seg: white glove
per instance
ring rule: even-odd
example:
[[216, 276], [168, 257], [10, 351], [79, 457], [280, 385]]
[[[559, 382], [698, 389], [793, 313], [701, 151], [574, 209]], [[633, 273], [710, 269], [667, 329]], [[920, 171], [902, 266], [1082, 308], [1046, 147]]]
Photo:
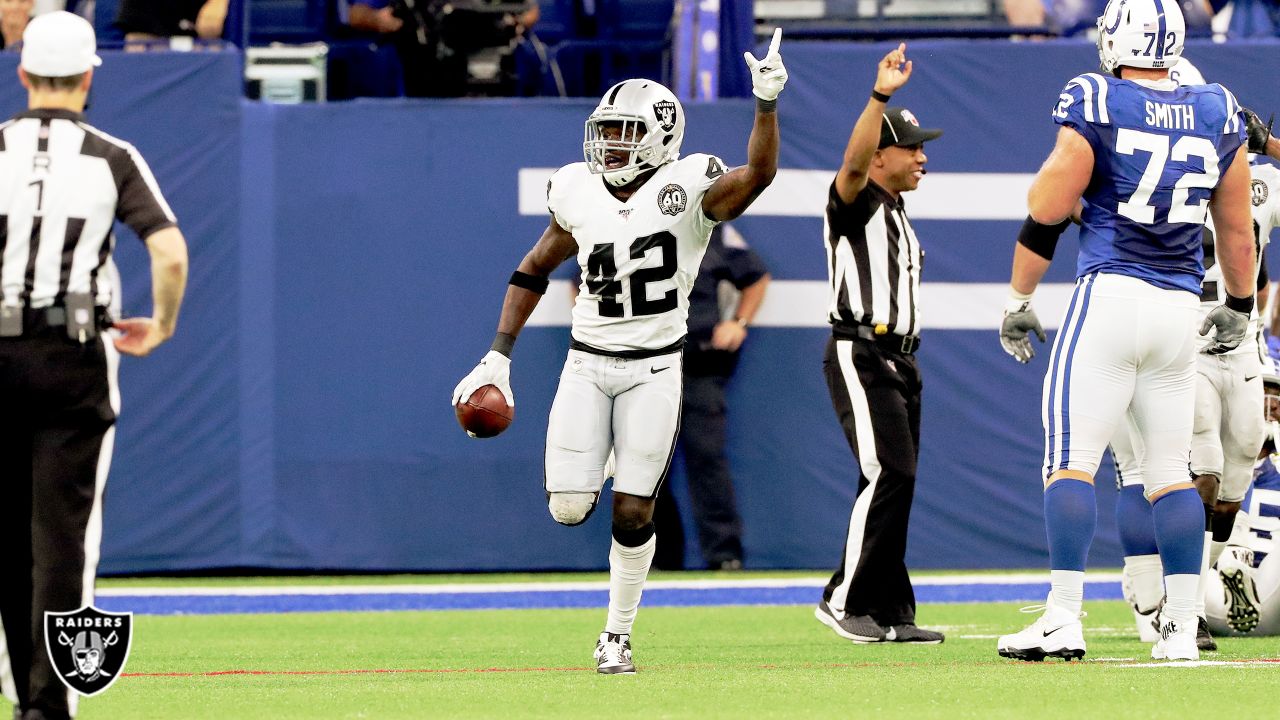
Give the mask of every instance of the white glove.
[[749, 52], [744, 52], [744, 59], [750, 71], [754, 95], [764, 101], [775, 101], [788, 79], [788, 75], [778, 51], [782, 32], [781, 28], [777, 28], [773, 36], [766, 56], [759, 61]]
[[514, 407], [514, 399], [510, 384], [510, 358], [492, 349], [469, 374], [460, 381], [453, 391], [453, 402], [455, 406], [466, 401], [479, 388], [490, 384], [494, 385], [501, 391], [509, 407]]
[[1028, 363], [1035, 353], [1034, 347], [1029, 334], [1034, 333], [1042, 343], [1047, 341], [1046, 335], [1030, 303], [1030, 295], [1023, 296], [1014, 294], [1007, 303], [1000, 331], [1000, 341], [1005, 352], [1021, 363]]

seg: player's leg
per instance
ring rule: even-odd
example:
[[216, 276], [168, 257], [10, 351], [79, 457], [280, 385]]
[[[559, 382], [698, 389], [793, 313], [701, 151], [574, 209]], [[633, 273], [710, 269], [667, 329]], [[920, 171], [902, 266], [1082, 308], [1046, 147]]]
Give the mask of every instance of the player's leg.
[[1098, 518], [1093, 480], [1103, 453], [1112, 439], [1130, 401], [1134, 386], [1134, 300], [1125, 279], [1110, 275], [1091, 275], [1079, 280], [1050, 355], [1042, 397], [1042, 417], [1046, 434], [1044, 507], [1051, 566], [1051, 590], [1045, 613], [1034, 624], [1020, 632], [1000, 637], [997, 644], [1001, 656], [1038, 661], [1049, 655], [1069, 659], [1083, 657], [1085, 648], [1080, 621], [1086, 559]]
[[[0, 409], [0, 548], [0, 605], [0, 691], [17, 707], [26, 706], [28, 696], [28, 679], [32, 656], [31, 629], [32, 617], [31, 594], [31, 419], [24, 415], [26, 408], [10, 405]], [[6, 397], [14, 398], [14, 392], [7, 388]]]
[[606, 625], [597, 645], [597, 670], [609, 674], [636, 672], [631, 657], [630, 636], [656, 546], [655, 532], [652, 518], [656, 496], [668, 472], [679, 428], [682, 387], [680, 353], [645, 359], [613, 362], [608, 370], [610, 389], [616, 391], [612, 416], [616, 465], [613, 488], [614, 492], [612, 539], [610, 555], [610, 597]]
[[1116, 468], [1118, 491], [1116, 510], [1117, 527], [1124, 558], [1122, 577], [1122, 590], [1125, 598], [1132, 608], [1139, 637], [1144, 642], [1155, 643], [1159, 637], [1153, 622], [1163, 594], [1163, 575], [1154, 533], [1151, 506], [1144, 493], [1141, 468], [1143, 449], [1130, 415], [1126, 414], [1110, 444]]
[[549, 416], [544, 462], [544, 480], [550, 514], [560, 524], [571, 526], [582, 524], [593, 512], [605, 478], [605, 465], [612, 441], [612, 399], [601, 387], [600, 374], [609, 358], [571, 349], [565, 364]]
[[50, 364], [59, 369], [43, 396], [47, 421], [33, 432], [31, 461], [32, 479], [31, 551], [32, 605], [31, 631], [33, 648], [28, 711], [42, 711], [42, 717], [57, 718], [76, 715], [79, 695], [64, 686], [46, 652], [43, 612], [68, 612], [92, 604], [102, 533], [102, 501], [114, 447], [116, 413], [119, 403], [115, 375], [119, 360], [114, 347], [102, 340], [84, 347], [69, 345], [50, 354]]
[[1212, 567], [1223, 551], [1235, 525], [1235, 518], [1252, 482], [1254, 467], [1265, 438], [1266, 422], [1264, 415], [1264, 392], [1261, 379], [1262, 368], [1256, 353], [1243, 353], [1227, 356], [1231, 381], [1224, 391], [1221, 441], [1223, 456], [1222, 480], [1213, 508], [1213, 533], [1209, 563]]
[[[1210, 574], [1215, 500], [1219, 493], [1224, 473], [1224, 442], [1229, 432], [1229, 409], [1233, 385], [1230, 356], [1213, 356], [1202, 353], [1196, 353], [1196, 404], [1189, 467], [1193, 482], [1204, 507], [1204, 521], [1200, 583], [1195, 611], [1197, 618], [1197, 646], [1204, 651], [1214, 651], [1218, 648], [1208, 628], [1204, 601], [1204, 590]], [[1252, 462], [1246, 473], [1251, 474]]]
[[1161, 639], [1151, 652], [1156, 659], [1197, 659], [1195, 614], [1204, 541], [1204, 507], [1194, 484], [1187, 479], [1187, 450], [1191, 443], [1196, 410], [1195, 297], [1188, 294], [1156, 290], [1166, 296], [1141, 305], [1140, 327], [1144, 328], [1142, 354], [1131, 411], [1145, 448], [1143, 474], [1147, 497], [1151, 502], [1156, 539], [1164, 573], [1166, 601], [1161, 614]]
[[829, 343], [823, 365], [832, 402], [860, 469], [857, 494], [851, 512], [840, 563], [827, 585], [814, 615], [842, 637], [857, 642], [878, 642], [887, 639], [883, 627], [914, 622], [914, 597], [904, 561], [906, 531], [915, 478], [917, 451], [908, 402], [909, 390], [898, 370], [915, 372], [905, 360], [891, 368], [879, 350], [864, 342], [832, 339]]

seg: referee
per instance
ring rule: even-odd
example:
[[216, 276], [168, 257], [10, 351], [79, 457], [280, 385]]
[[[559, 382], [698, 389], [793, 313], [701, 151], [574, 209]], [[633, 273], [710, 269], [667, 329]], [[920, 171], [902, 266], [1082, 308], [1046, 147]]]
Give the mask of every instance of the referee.
[[905, 563], [908, 521], [913, 494], [919, 445], [921, 381], [914, 354], [919, 345], [919, 300], [922, 251], [907, 218], [901, 194], [916, 188], [925, 170], [924, 142], [941, 136], [941, 130], [923, 130], [908, 109], [886, 106], [891, 94], [907, 82], [913, 69], [901, 44], [880, 61], [873, 93], [855, 126], [831, 189], [826, 212], [826, 245], [832, 293], [828, 314], [834, 331], [824, 357], [824, 369], [833, 405], [862, 472], [839, 565], [826, 587], [814, 615], [839, 636], [859, 643], [880, 642], [941, 643], [944, 635], [915, 626], [915, 598]]
[[[28, 109], [0, 126], [0, 399], [0, 612], [5, 646], [0, 649], [0, 683], [16, 703], [15, 716], [28, 720], [69, 718], [76, 710], [76, 698], [61, 681], [48, 656], [43, 630], [45, 611], [69, 612], [91, 604], [101, 535], [103, 489], [112, 452], [119, 398], [116, 376], [120, 352], [144, 356], [173, 334], [187, 276], [186, 244], [148, 166], [134, 148], [91, 127], [81, 117], [98, 59], [93, 29], [85, 20], [66, 12], [52, 12], [33, 19], [25, 31], [18, 77], [28, 92]], [[120, 335], [110, 342], [101, 332], [110, 325], [106, 310], [117, 292], [110, 261], [114, 220], [121, 220], [145, 240], [151, 257], [154, 316], [115, 323]]]

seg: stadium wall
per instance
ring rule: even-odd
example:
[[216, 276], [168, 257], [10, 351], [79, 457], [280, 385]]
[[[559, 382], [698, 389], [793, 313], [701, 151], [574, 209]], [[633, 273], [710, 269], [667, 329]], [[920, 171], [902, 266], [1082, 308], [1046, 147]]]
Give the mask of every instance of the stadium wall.
[[[367, 101], [300, 107], [241, 102], [238, 54], [107, 55], [92, 97], [91, 122], [138, 145], [154, 168], [192, 245], [192, 281], [177, 337], [149, 360], [124, 362], [120, 440], [107, 496], [102, 572], [113, 573], [235, 568], [470, 571], [604, 567], [609, 524], [606, 512], [574, 530], [554, 525], [546, 512], [540, 472], [546, 418], [567, 341], [568, 287], [556, 284], [514, 353], [517, 424], [496, 440], [471, 441], [458, 429], [448, 399], [452, 386], [488, 348], [507, 277], [547, 222], [540, 196], [549, 169], [579, 159], [582, 122], [594, 103], [579, 100]], [[1074, 43], [912, 43], [916, 77], [897, 99], [946, 135], [928, 147], [930, 175], [906, 201], [927, 252], [924, 343], [920, 354], [926, 385], [922, 452], [909, 555], [912, 567], [1040, 567], [1047, 557], [1041, 520], [1039, 391], [1047, 350], [1024, 368], [1002, 354], [995, 336], [1026, 184], [1054, 140], [1048, 112], [1068, 78], [1097, 65], [1093, 47]], [[793, 43], [785, 51], [792, 78], [780, 109], [784, 136], [780, 178], [737, 227], [769, 263], [776, 281], [731, 389], [730, 445], [752, 567], [825, 567], [836, 560], [856, 485], [856, 469], [829, 404], [822, 376], [824, 264], [819, 214], [825, 189], [885, 46]], [[1277, 44], [1195, 45], [1188, 51], [1210, 80], [1221, 80], [1263, 114], [1280, 106], [1280, 89], [1268, 81], [1256, 58], [1274, 56]], [[741, 164], [751, 120], [750, 102], [731, 100], [690, 107], [685, 150], [711, 152]], [[119, 254], [127, 312], [148, 313], [147, 257], [140, 243], [122, 234]], [[1099, 477], [1100, 521], [1093, 562], [1117, 564], [1109, 468]], [[1051, 326], [1073, 274], [1069, 239], [1042, 295], [1042, 316]], [[12, 112], [22, 108], [21, 89], [12, 81], [0, 89], [0, 102]], [[0, 73], [12, 73], [17, 58], [0, 57]], [[679, 458], [671, 481], [683, 496]]]

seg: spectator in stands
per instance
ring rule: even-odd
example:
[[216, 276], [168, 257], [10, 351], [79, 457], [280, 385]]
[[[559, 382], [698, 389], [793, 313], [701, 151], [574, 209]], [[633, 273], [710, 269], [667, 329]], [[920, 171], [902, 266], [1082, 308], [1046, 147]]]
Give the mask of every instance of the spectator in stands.
[[[726, 385], [735, 370], [740, 349], [747, 336], [747, 329], [763, 300], [770, 277], [764, 264], [731, 225], [719, 225], [713, 232], [689, 298], [688, 333], [683, 355], [683, 404], [679, 444], [683, 452], [694, 519], [704, 564], [711, 570], [738, 570], [743, 565], [742, 524], [736, 505], [733, 483], [725, 450], [726, 432]], [[664, 483], [655, 513], [655, 527], [664, 540], [658, 544], [654, 564], [660, 569], [682, 569], [684, 549], [680, 517], [671, 488]]]
[[492, 0], [453, 1], [441, 0], [339, 0], [340, 20], [354, 30], [374, 33], [394, 43], [403, 67], [405, 94], [411, 97], [455, 97], [467, 94], [469, 77], [468, 62], [472, 55], [488, 48], [511, 46], [537, 21], [540, 11], [536, 0], [522, 0], [523, 11], [515, 14], [507, 10], [515, 3]]
[[0, 35], [1, 49], [14, 51], [20, 49], [22, 36], [33, 13], [33, 0], [0, 0]]
[[125, 41], [136, 43], [183, 36], [214, 40], [222, 37], [230, 0], [120, 0], [115, 23], [125, 34]]

